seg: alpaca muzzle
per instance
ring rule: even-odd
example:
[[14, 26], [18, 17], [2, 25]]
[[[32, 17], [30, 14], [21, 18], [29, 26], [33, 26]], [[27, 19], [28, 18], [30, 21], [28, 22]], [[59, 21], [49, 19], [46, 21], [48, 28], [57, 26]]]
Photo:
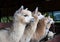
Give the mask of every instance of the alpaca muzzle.
[[34, 18], [32, 18], [30, 22], [34, 22]]

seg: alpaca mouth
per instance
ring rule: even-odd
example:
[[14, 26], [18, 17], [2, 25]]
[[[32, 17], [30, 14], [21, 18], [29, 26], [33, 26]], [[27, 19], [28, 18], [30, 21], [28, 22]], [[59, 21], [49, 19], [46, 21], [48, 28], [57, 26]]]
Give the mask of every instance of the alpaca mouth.
[[53, 25], [53, 27], [55, 22], [52, 22], [51, 26], [52, 25]]
[[33, 17], [30, 22], [34, 22], [35, 19]]

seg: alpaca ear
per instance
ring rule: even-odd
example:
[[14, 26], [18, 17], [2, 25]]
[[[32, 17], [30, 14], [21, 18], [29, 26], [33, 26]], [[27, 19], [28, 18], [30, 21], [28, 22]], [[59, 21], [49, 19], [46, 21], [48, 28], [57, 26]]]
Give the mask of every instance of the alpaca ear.
[[23, 4], [20, 8], [19, 10], [18, 8], [18, 12], [21, 12], [24, 8]]
[[47, 14], [46, 13], [42, 16], [46, 16]]
[[17, 14], [21, 13], [21, 11], [22, 11], [24, 7], [22, 6], [21, 5], [20, 9], [19, 9], [14, 13]]
[[36, 7], [35, 12], [35, 14], [38, 14], [38, 7]]
[[47, 17], [50, 18], [50, 16]]
[[24, 9], [27, 10], [28, 10], [28, 8]]

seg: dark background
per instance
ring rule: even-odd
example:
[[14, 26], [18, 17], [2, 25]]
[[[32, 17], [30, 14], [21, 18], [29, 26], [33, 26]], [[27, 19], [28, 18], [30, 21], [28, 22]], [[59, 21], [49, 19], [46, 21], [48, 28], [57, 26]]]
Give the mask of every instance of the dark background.
[[39, 11], [44, 12], [53, 11], [60, 10], [60, 1], [58, 0], [48, 0], [50, 1], [42, 0], [0, 0], [0, 15], [3, 16], [8, 16], [13, 15], [14, 12], [19, 8], [20, 8], [21, 5], [25, 5], [23, 6], [29, 8], [29, 10], [33, 11], [37, 6], [39, 7]]

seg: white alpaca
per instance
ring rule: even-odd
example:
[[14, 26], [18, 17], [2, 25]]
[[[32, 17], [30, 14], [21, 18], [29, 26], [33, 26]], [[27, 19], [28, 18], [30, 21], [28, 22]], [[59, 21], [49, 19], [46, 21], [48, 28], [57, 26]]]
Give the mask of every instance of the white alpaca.
[[[21, 8], [15, 12], [15, 14], [14, 14], [13, 25], [11, 26], [11, 29], [8, 31], [7, 30], [0, 30], [0, 42], [19, 42], [19, 41], [23, 34], [25, 29], [25, 26], [27, 25], [27, 23], [29, 23], [30, 21], [32, 21], [33, 18], [32, 16], [31, 11], [28, 11], [23, 9], [23, 6], [21, 6]], [[29, 12], [27, 13], [27, 12]], [[29, 14], [28, 14], [29, 13]]]
[[38, 14], [38, 6], [35, 11], [35, 12], [34, 14], [33, 12], [34, 22], [32, 22], [28, 25], [30, 26], [27, 26], [21, 39], [20, 42], [29, 42], [31, 38], [36, 30], [36, 29], [39, 19], [43, 18], [44, 17], [40, 14]]
[[56, 33], [54, 33], [51, 31], [49, 31], [47, 35], [48, 36], [48, 40], [50, 39], [54, 39], [53, 38]]
[[48, 22], [46, 28], [46, 36], [47, 34], [48, 33], [52, 23], [53, 24], [54, 24], [54, 20], [49, 16], [48, 17]]

